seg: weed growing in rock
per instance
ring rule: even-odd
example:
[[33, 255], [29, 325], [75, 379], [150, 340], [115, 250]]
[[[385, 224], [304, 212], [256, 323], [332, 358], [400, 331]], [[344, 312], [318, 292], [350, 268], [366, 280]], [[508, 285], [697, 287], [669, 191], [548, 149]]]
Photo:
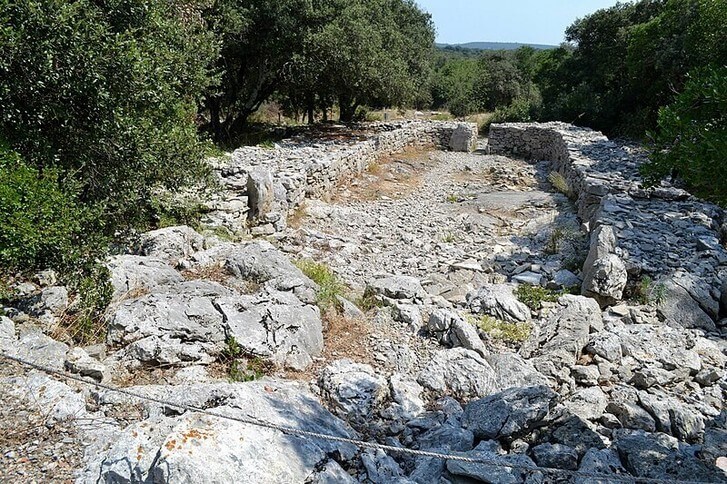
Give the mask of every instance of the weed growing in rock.
[[583, 234], [579, 231], [571, 227], [560, 226], [556, 226], [551, 232], [545, 247], [544, 252], [548, 255], [554, 255], [562, 252], [566, 243], [572, 247], [580, 246], [584, 238]]
[[338, 310], [340, 307], [339, 296], [344, 297], [345, 285], [339, 280], [337, 276], [327, 265], [309, 260], [299, 260], [294, 263], [304, 274], [319, 286], [317, 294], [317, 302], [322, 311], [326, 311], [332, 309]]
[[633, 290], [632, 297], [634, 299], [639, 303], [645, 305], [651, 304], [653, 303], [658, 305], [664, 302], [666, 294], [666, 287], [661, 283], [655, 284], [653, 280], [648, 275], [644, 275]]
[[556, 302], [563, 293], [547, 289], [540, 286], [535, 286], [527, 284], [523, 284], [517, 287], [515, 294], [517, 299], [534, 311], [541, 309], [543, 302]]
[[355, 300], [355, 303], [358, 308], [365, 312], [367, 312], [375, 308], [383, 307], [383, 302], [372, 293], [367, 290], [364, 294]]
[[259, 379], [266, 375], [270, 374], [274, 369], [273, 363], [256, 356], [247, 356], [239, 344], [233, 336], [226, 339], [226, 346], [221, 355], [222, 363], [228, 366], [227, 373], [229, 379], [233, 382], [247, 382]]
[[457, 241], [458, 240], [457, 236], [453, 233], [452, 232], [448, 232], [443, 235], [442, 240], [445, 243], [453, 243]]
[[573, 198], [574, 194], [570, 185], [563, 175], [557, 172], [551, 172], [548, 176], [548, 180], [555, 189], [569, 198]]
[[451, 194], [447, 196], [446, 201], [449, 203], [458, 203], [460, 200], [460, 196], [456, 194]]
[[532, 326], [527, 323], [510, 323], [496, 319], [487, 315], [484, 315], [475, 321], [476, 326], [491, 337], [497, 340], [512, 343], [521, 343], [525, 341], [529, 338], [532, 331]]
[[110, 273], [105, 266], [96, 265], [77, 278], [71, 279], [69, 286], [72, 292], [76, 292], [76, 299], [63, 314], [58, 324], [53, 331], [53, 336], [57, 338], [64, 336], [68, 337], [75, 343], [81, 345], [87, 345], [99, 343], [105, 341], [107, 328], [104, 318], [106, 310], [111, 301], [113, 293], [113, 288], [110, 282]]

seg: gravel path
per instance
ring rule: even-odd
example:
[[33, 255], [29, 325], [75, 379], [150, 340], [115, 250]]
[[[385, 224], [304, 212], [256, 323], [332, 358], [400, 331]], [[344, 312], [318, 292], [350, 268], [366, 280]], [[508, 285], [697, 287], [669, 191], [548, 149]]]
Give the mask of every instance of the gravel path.
[[568, 225], [577, 230], [575, 216], [566, 197], [554, 191], [547, 181], [547, 163], [532, 164], [499, 156], [486, 155], [483, 149], [473, 153], [427, 152], [411, 152], [396, 156], [373, 167], [363, 176], [336, 194], [331, 202], [307, 201], [295, 240], [298, 256], [327, 262], [351, 287], [362, 288], [372, 277], [383, 274], [402, 274], [437, 281], [443, 276], [449, 278], [463, 268], [494, 278], [529, 263], [549, 263], [542, 256], [554, 227]]

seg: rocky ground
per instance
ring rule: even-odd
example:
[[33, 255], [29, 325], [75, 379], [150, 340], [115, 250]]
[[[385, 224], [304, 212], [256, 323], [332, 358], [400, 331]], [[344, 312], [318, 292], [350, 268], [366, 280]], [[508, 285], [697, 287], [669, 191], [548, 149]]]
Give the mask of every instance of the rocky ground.
[[[560, 193], [549, 162], [534, 163], [488, 154], [483, 143], [475, 153], [412, 150], [380, 160], [362, 176], [328, 193], [327, 200], [308, 200], [288, 219], [288, 229], [272, 238], [233, 242], [203, 236], [184, 226], [146, 233], [135, 251], [109, 260], [115, 294], [105, 320], [108, 335], [103, 345], [76, 347], [53, 339], [69, 300], [47, 273], [19, 289], [26, 299], [0, 319], [0, 350], [154, 398], [309, 431], [376, 442], [397, 447], [462, 455], [489, 461], [487, 465], [358, 449], [353, 445], [309, 439], [193, 413], [2, 364], [0, 425], [3, 480], [103, 482], [421, 482], [607, 482], [614, 477], [726, 482], [727, 425], [724, 407], [726, 347], [719, 319], [707, 330], [674, 319], [658, 287], [633, 285], [616, 301], [605, 303], [579, 294], [592, 248], [573, 202]], [[342, 284], [320, 275], [329, 267]]]

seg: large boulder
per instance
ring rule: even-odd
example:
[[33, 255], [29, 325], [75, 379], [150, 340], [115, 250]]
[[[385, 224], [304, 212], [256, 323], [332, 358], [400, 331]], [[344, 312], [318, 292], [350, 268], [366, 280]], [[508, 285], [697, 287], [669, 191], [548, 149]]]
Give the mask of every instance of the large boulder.
[[466, 399], [480, 397], [492, 394], [498, 390], [496, 374], [488, 362], [475, 352], [464, 348], [454, 348], [434, 352], [431, 359], [417, 377], [418, 382], [427, 389], [439, 394], [450, 394], [458, 398]]
[[602, 315], [599, 305], [592, 299], [581, 296], [565, 295], [558, 299], [558, 305], [548, 318], [541, 324], [536, 333], [521, 349], [521, 353], [526, 357], [539, 356], [543, 359], [552, 362], [557, 371], [569, 368], [575, 364], [583, 349], [588, 344], [591, 331], [600, 331], [603, 327]]
[[83, 417], [86, 412], [86, 403], [84, 395], [65, 384], [55, 380], [43, 373], [36, 371], [32, 371], [24, 376], [18, 376], [0, 379], [0, 385], [4, 391], [26, 404], [41, 410], [47, 418], [46, 422], [50, 427], [55, 422]]
[[367, 287], [368, 293], [392, 299], [401, 300], [401, 299], [410, 300], [422, 300], [426, 297], [426, 293], [422, 287], [419, 279], [409, 276], [398, 276], [394, 275], [377, 279], [371, 282]]
[[181, 274], [172, 267], [164, 260], [158, 258], [134, 255], [122, 255], [113, 257], [108, 261], [107, 266], [111, 273], [111, 283], [114, 289], [113, 300], [118, 300], [126, 296], [139, 296], [142, 292], [146, 292], [158, 286], [182, 282], [184, 280]]
[[591, 234], [591, 247], [583, 268], [583, 274], [582, 295], [595, 298], [602, 307], [614, 304], [622, 299], [624, 290], [627, 284], [628, 276], [625, 264], [615, 253], [616, 243], [616, 237], [611, 226], [601, 225]]
[[[112, 432], [98, 433], [89, 436], [93, 441], [86, 454], [86, 463], [79, 479], [80, 483], [103, 482], [233, 482], [247, 483], [270, 482], [307, 482], [318, 474], [331, 455], [337, 455], [344, 460], [351, 460], [357, 451], [353, 445], [305, 438], [270, 429], [210, 416], [191, 413], [175, 416], [173, 412], [160, 412], [157, 406], [151, 417]], [[199, 407], [214, 407], [215, 412], [270, 424], [286, 426], [300, 430], [349, 438], [356, 437], [345, 423], [331, 415], [302, 384], [264, 380], [255, 383], [135, 387], [130, 390], [156, 398]], [[123, 395], [102, 392], [99, 399], [102, 408], [136, 402]]]
[[465, 124], [460, 122], [453, 131], [449, 144], [450, 150], [458, 152], [470, 152], [477, 148], [477, 137], [478, 136], [476, 124], [471, 123]]
[[467, 299], [467, 306], [474, 313], [482, 313], [503, 321], [515, 323], [526, 322], [530, 322], [531, 316], [529, 308], [515, 297], [512, 286], [501, 284], [487, 284], [478, 289], [475, 293], [468, 294]]
[[474, 325], [466, 321], [456, 313], [449, 311], [438, 309], [433, 312], [430, 316], [427, 326], [429, 333], [435, 336], [443, 344], [452, 347], [461, 347], [475, 351], [484, 357], [489, 354]]
[[277, 364], [297, 370], [303, 370], [312, 364], [314, 358], [320, 354], [323, 348], [323, 326], [319, 308], [302, 302], [293, 293], [268, 290], [252, 297], [241, 296], [220, 298], [215, 301], [216, 308], [221, 312], [224, 319], [225, 334], [229, 337], [233, 337], [241, 349], [248, 354], [265, 358]]
[[247, 185], [247, 190], [249, 210], [248, 217], [255, 219], [262, 219], [272, 211], [274, 207], [275, 199], [273, 180], [270, 171], [262, 169], [255, 169], [248, 174]]
[[318, 383], [321, 390], [322, 397], [331, 402], [337, 414], [351, 422], [358, 425], [365, 424], [377, 408], [388, 396], [388, 387], [385, 379], [378, 375], [370, 365], [355, 363], [349, 359], [335, 361], [324, 368]]
[[649, 433], [642, 430], [632, 430], [620, 429], [615, 432], [615, 445], [622, 463], [633, 476], [654, 479], [695, 481], [706, 482], [726, 482], [727, 478], [723, 471], [698, 459], [695, 455], [695, 449], [683, 448], [676, 439], [663, 433]]
[[480, 443], [475, 449], [463, 455], [473, 459], [480, 459], [489, 463], [474, 463], [452, 460], [448, 460], [446, 466], [450, 474], [473, 479], [478, 482], [505, 484], [513, 484], [542, 482], [542, 474], [536, 471], [536, 464], [527, 456], [516, 454], [502, 454], [495, 443], [485, 441]]
[[515, 353], [494, 353], [485, 357], [488, 362], [495, 372], [498, 391], [504, 390], [514, 387], [524, 387], [544, 385], [548, 385], [548, 380], [544, 375], [537, 371], [533, 365]]
[[716, 326], [713, 320], [689, 291], [674, 279], [666, 279], [658, 283], [660, 294], [656, 302], [659, 313], [666, 319], [685, 328], [696, 328], [711, 331], [715, 330]]
[[462, 421], [462, 425], [473, 432], [477, 439], [513, 439], [527, 434], [537, 427], [545, 425], [552, 419], [552, 412], [558, 400], [557, 394], [545, 386], [521, 388], [512, 388], [488, 397], [469, 403], [465, 409]]
[[137, 299], [126, 301], [117, 306], [107, 317], [108, 331], [107, 337], [109, 344], [127, 346], [125, 350], [126, 354], [142, 362], [165, 364], [178, 364], [184, 362], [194, 362], [211, 363], [224, 346], [225, 336], [223, 321], [223, 315], [216, 306], [214, 301], [219, 298], [232, 296], [233, 292], [216, 283], [205, 281], [192, 281], [159, 287], [152, 293]]
[[141, 243], [140, 254], [160, 259], [175, 264], [181, 259], [185, 258], [197, 251], [203, 250], [205, 244], [204, 237], [188, 226], [177, 226], [173, 227], [168, 227], [145, 233], [141, 237]]

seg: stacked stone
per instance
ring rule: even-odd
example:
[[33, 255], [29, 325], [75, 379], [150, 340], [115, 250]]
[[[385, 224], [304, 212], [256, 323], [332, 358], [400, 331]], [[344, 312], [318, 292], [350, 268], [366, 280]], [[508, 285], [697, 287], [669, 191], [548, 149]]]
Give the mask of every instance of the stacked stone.
[[[243, 147], [234, 151], [230, 158], [216, 160], [214, 167], [227, 193], [208, 204], [211, 211], [206, 222], [212, 225], [222, 225], [237, 233], [249, 224], [249, 219], [254, 219], [252, 224], [266, 226], [259, 234], [270, 234], [283, 229], [287, 214], [299, 207], [305, 198], [325, 198], [338, 183], [361, 174], [372, 162], [383, 156], [399, 152], [408, 147], [428, 147], [458, 151], [472, 151], [477, 146], [477, 125], [473, 123], [418, 121], [401, 121], [388, 123], [374, 123], [365, 125], [368, 134], [364, 140], [303, 142], [287, 140], [274, 149], [266, 149], [258, 147]], [[253, 188], [255, 193], [268, 193], [274, 199], [267, 202], [250, 199], [249, 175], [254, 172], [261, 174], [255, 179], [265, 179], [263, 172], [268, 172], [272, 180], [272, 190]], [[270, 207], [264, 214], [257, 210], [253, 214], [250, 209], [252, 205]]]
[[[597, 298], [604, 305], [620, 299], [627, 284], [651, 279], [660, 299], [660, 309], [666, 317], [683, 326], [714, 330], [716, 321], [727, 313], [727, 252], [720, 242], [720, 232], [726, 216], [719, 207], [697, 199], [685, 191], [664, 183], [658, 187], [646, 189], [640, 184], [639, 167], [645, 160], [645, 154], [640, 149], [614, 143], [598, 132], [562, 123], [528, 124], [494, 124], [490, 130], [489, 147], [492, 152], [520, 156], [530, 159], [551, 161], [553, 169], [563, 176], [577, 205], [578, 214], [591, 234], [592, 254], [600, 253], [602, 257], [589, 257], [583, 272], [593, 276], [584, 280], [583, 293]], [[604, 237], [598, 237], [595, 231], [600, 226], [610, 227], [617, 240], [614, 248], [603, 246]]]

